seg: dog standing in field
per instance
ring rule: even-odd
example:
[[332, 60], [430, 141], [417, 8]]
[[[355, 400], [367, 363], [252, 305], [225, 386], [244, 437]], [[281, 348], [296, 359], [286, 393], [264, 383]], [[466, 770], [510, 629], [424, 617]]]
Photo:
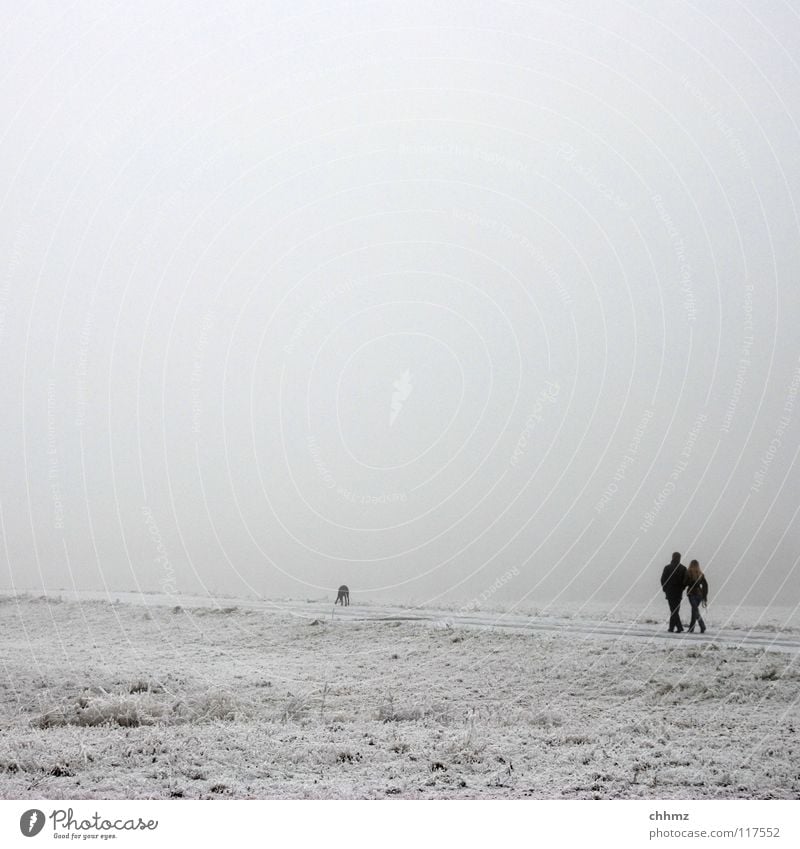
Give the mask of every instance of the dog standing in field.
[[349, 606], [349, 588], [345, 585], [339, 586], [337, 597], [334, 605], [339, 604], [343, 606]]

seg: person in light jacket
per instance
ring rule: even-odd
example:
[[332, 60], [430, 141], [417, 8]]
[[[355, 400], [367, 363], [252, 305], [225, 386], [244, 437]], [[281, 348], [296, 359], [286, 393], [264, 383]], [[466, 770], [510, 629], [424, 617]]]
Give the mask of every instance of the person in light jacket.
[[694, 632], [695, 626], [699, 624], [701, 633], [705, 633], [706, 627], [699, 609], [701, 604], [707, 607], [708, 591], [708, 583], [701, 569], [697, 560], [692, 560], [687, 571], [686, 586], [687, 597], [691, 606], [691, 619], [688, 631]]

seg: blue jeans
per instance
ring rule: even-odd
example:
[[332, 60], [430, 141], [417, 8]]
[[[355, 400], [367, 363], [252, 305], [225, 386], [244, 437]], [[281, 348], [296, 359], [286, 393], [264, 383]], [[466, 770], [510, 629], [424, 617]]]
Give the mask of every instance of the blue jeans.
[[699, 624], [702, 633], [706, 630], [705, 624], [700, 613], [699, 608], [702, 601], [702, 596], [698, 595], [689, 595], [688, 599], [691, 606], [691, 619], [689, 627], [689, 631], [693, 631], [696, 624]]

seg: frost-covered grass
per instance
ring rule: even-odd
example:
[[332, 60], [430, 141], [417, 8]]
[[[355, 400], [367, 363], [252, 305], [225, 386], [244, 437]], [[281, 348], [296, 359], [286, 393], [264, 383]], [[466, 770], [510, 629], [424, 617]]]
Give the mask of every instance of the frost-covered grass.
[[561, 633], [517, 633], [444, 627], [431, 622], [330, 620], [330, 606], [311, 616], [244, 607], [200, 608], [4, 598], [0, 602], [0, 797], [18, 798], [800, 798], [800, 672], [797, 655], [683, 640], [638, 642], [628, 637], [596, 639]]

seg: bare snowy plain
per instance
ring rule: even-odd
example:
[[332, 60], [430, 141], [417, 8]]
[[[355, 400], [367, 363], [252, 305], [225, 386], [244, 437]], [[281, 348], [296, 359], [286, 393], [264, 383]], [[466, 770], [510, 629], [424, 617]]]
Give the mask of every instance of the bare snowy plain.
[[796, 611], [710, 608], [708, 634], [666, 635], [661, 600], [642, 612], [579, 607], [514, 613], [357, 605], [333, 611], [330, 601], [284, 602], [229, 601], [117, 594], [110, 601], [65, 593], [47, 598], [0, 596], [0, 647], [4, 664], [0, 688], [0, 797], [41, 799], [118, 798], [513, 798], [800, 799], [800, 622]]

